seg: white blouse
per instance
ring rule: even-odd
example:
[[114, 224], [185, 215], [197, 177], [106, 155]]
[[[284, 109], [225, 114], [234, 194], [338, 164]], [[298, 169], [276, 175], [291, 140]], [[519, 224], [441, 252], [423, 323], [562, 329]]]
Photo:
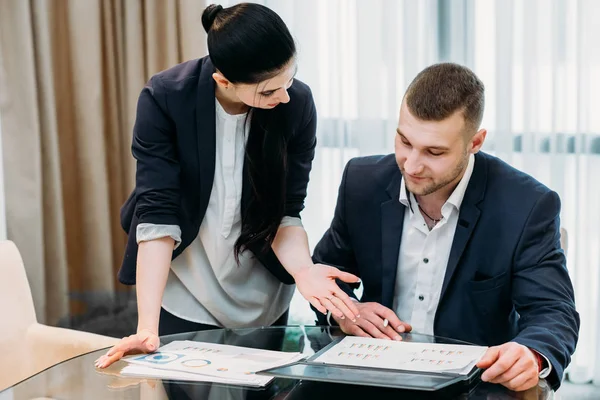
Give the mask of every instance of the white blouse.
[[[236, 262], [234, 256], [234, 245], [241, 232], [241, 203], [245, 147], [248, 135], [250, 118], [247, 114], [231, 115], [226, 113], [216, 98], [216, 143], [215, 174], [209, 203], [197, 237], [172, 263], [161, 306], [171, 314], [190, 321], [230, 328], [271, 325], [288, 309], [295, 286], [281, 283], [247, 250], [240, 255], [240, 266]], [[179, 245], [181, 232], [178, 226], [166, 225], [140, 224], [136, 233], [138, 243], [171, 235]], [[300, 218], [284, 217], [282, 226], [302, 226]]]

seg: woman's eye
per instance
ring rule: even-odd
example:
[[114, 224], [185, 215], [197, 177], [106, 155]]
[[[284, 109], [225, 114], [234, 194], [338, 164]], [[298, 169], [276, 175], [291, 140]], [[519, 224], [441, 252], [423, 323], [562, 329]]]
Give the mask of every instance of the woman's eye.
[[268, 97], [272, 96], [275, 92], [273, 91], [271, 92], [262, 93], [262, 96], [267, 97]]

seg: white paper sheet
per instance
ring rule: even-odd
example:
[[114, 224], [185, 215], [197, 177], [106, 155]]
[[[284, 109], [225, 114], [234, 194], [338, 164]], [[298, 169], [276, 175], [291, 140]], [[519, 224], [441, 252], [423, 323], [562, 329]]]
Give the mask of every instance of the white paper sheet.
[[175, 380], [180, 381], [190, 381], [199, 382], [218, 383], [230, 385], [254, 386], [259, 387], [265, 385], [259, 384], [254, 384], [247, 381], [239, 381], [231, 379], [218, 378], [218, 377], [205, 375], [159, 369], [134, 364], [130, 364], [121, 370], [121, 375], [140, 377]]
[[[124, 360], [138, 367], [143, 367], [157, 370], [155, 377], [159, 377], [168, 375], [184, 377], [188, 380], [197, 375], [200, 381], [219, 381], [223, 383], [240, 384], [252, 386], [266, 386], [273, 378], [254, 374], [259, 371], [296, 362], [304, 357], [302, 354], [264, 350], [234, 346], [188, 341], [176, 341], [158, 349], [155, 353], [144, 355], [137, 355], [124, 358]], [[123, 374], [146, 373], [149, 371], [132, 368], [122, 371]], [[186, 375], [177, 375], [181, 373]]]
[[337, 365], [362, 366], [366, 367], [427, 372], [445, 372], [466, 375], [481, 358], [485, 354], [487, 347], [480, 346], [458, 345], [432, 343], [399, 342], [381, 339], [354, 337], [345, 337], [344, 339], [316, 359], [314, 362]]

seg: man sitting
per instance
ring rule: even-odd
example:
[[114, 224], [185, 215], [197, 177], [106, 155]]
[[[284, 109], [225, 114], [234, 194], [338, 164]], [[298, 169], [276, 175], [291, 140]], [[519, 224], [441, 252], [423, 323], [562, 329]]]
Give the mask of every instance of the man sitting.
[[[411, 83], [402, 102], [395, 140], [395, 155], [362, 157], [351, 160], [345, 169], [331, 226], [316, 247], [313, 258], [316, 263], [334, 265], [361, 278], [365, 290], [358, 305], [360, 316], [355, 322], [332, 315], [318, 315], [320, 324], [337, 323], [346, 334], [399, 339], [398, 333], [408, 330], [458, 339], [491, 347], [477, 366], [486, 369], [481, 380], [504, 385], [513, 390], [525, 390], [538, 384], [538, 378], [546, 378], [553, 389], [557, 389], [576, 346], [580, 319], [575, 308], [573, 288], [567, 271], [565, 256], [560, 246], [560, 200], [558, 195], [530, 176], [480, 150], [486, 137], [486, 130], [480, 128], [484, 107], [484, 85], [473, 72], [459, 65], [446, 63], [425, 68]], [[346, 292], [356, 298], [351, 288], [339, 281]], [[324, 301], [344, 307], [336, 297]]]

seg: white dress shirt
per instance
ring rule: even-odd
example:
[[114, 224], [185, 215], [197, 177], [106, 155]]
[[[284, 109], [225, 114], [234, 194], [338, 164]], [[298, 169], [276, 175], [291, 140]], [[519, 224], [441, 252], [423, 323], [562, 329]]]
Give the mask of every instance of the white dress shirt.
[[[215, 174], [209, 203], [197, 237], [172, 263], [161, 306], [173, 315], [190, 321], [230, 328], [271, 325], [288, 309], [295, 286], [281, 283], [247, 250], [240, 255], [240, 265], [236, 264], [233, 248], [241, 232], [241, 202], [245, 151], [250, 119], [246, 114], [228, 115], [216, 99], [216, 143]], [[180, 242], [180, 230], [178, 226], [141, 224], [136, 231], [138, 242], [169, 236]], [[283, 226], [302, 226], [299, 218], [285, 217], [282, 222]]]
[[407, 193], [405, 182], [402, 177], [400, 192], [400, 202], [406, 207], [400, 249], [397, 276], [395, 285], [393, 309], [401, 320], [411, 324], [415, 332], [433, 335], [433, 324], [440, 297], [442, 285], [458, 220], [460, 207], [474, 167], [475, 158], [471, 154], [463, 177], [442, 207], [442, 219], [430, 231], [417, 205], [417, 201], [412, 193]]
[[[395, 286], [393, 308], [400, 320], [410, 323], [413, 327], [413, 331], [430, 335], [434, 335], [434, 321], [440, 298], [444, 278], [458, 220], [461, 205], [474, 168], [475, 158], [471, 154], [463, 177], [442, 207], [442, 219], [430, 231], [423, 216], [419, 210], [415, 196], [411, 193], [407, 193], [406, 186], [402, 178], [400, 192], [400, 201], [406, 208], [404, 218], [399, 257], [397, 276]], [[539, 372], [540, 379], [548, 376], [551, 370], [551, 365], [546, 357], [542, 355], [549, 367]]]

